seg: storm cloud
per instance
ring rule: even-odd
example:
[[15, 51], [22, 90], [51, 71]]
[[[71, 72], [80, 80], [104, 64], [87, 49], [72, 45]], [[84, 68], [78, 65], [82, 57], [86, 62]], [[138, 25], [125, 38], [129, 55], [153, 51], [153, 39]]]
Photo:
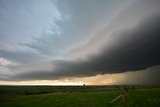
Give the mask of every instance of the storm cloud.
[[68, 60], [70, 61], [64, 60], [57, 60], [53, 61], [53, 63], [54, 67], [53, 72], [45, 72], [43, 71], [38, 73], [34, 72], [16, 75], [17, 76], [13, 78], [28, 79], [42, 79], [40, 78], [52, 79], [61, 77], [82, 76], [89, 76], [99, 74], [116, 73], [120, 73], [128, 71], [136, 71], [141, 70], [158, 65], [160, 65], [160, 47], [159, 49], [160, 43], [160, 24], [159, 20], [160, 18], [160, 14], [156, 13], [149, 16], [141, 20], [138, 24], [131, 28], [123, 30], [118, 33], [115, 34], [117, 35], [121, 35], [116, 38], [112, 40], [110, 46], [106, 46], [106, 45], [102, 46], [99, 50], [98, 54], [94, 54], [88, 55], [87, 59], [83, 60]]

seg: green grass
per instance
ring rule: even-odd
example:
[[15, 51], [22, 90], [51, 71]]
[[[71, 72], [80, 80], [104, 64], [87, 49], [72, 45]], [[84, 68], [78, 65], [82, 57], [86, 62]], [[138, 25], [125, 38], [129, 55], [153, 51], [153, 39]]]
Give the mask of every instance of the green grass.
[[129, 97], [128, 101], [124, 102], [123, 103], [120, 99], [111, 104], [109, 102], [119, 95], [121, 93], [120, 92], [116, 90], [114, 91], [90, 91], [86, 94], [87, 93], [79, 91], [67, 92], [69, 91], [63, 92], [58, 92], [43, 94], [30, 95], [18, 94], [1, 94], [0, 97], [0, 107], [158, 107], [160, 104], [160, 88], [143, 88], [145, 89], [141, 89], [129, 90], [128, 94], [127, 92], [128, 99]]

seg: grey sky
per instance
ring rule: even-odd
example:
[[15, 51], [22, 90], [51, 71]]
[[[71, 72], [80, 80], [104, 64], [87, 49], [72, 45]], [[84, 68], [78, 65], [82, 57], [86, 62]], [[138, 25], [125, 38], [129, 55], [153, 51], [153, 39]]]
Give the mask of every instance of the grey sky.
[[[159, 17], [160, 11], [159, 12], [160, 2], [157, 0], [132, 0], [134, 1], [126, 0], [57, 0], [0, 0], [0, 59], [0, 71], [0, 80], [15, 80], [44, 79], [59, 78], [59, 76], [88, 76], [113, 72], [123, 72], [141, 70], [152, 66], [159, 65], [159, 56], [156, 60], [156, 52], [160, 51], [155, 49], [159, 43], [158, 41], [159, 35], [157, 28], [158, 25], [153, 26], [146, 22], [145, 19], [154, 24], [158, 20], [153, 17], [155, 16]], [[125, 70], [115, 68], [120, 66], [115, 66], [112, 62], [115, 59], [119, 59], [119, 63], [132, 62], [128, 64], [133, 64], [133, 59], [127, 56], [127, 59], [121, 60], [118, 56], [113, 54], [109, 57], [104, 54], [112, 52], [112, 51], [124, 55], [129, 54], [133, 57], [142, 57], [145, 52], [153, 51], [155, 57], [150, 53], [150, 59], [145, 59], [141, 62], [147, 61], [147, 63], [139, 63], [140, 60], [134, 61], [140, 69], [137, 69], [130, 65], [124, 65], [126, 66]], [[136, 48], [138, 52], [134, 54], [130, 53], [133, 50], [124, 51], [124, 54], [117, 50], [124, 50], [124, 48], [131, 48], [130, 46], [126, 47], [122, 46], [125, 45], [130, 44], [130, 38], [132, 38], [133, 42], [139, 43], [137, 38], [146, 38], [147, 44], [138, 45]], [[146, 24], [147, 26], [148, 34], [156, 34], [153, 36], [149, 35], [144, 37], [140, 35], [133, 36], [134, 32], [144, 33], [143, 28]], [[141, 51], [144, 45], [149, 46], [149, 50]], [[100, 59], [104, 64], [97, 64]], [[115, 48], [116, 51], [113, 49], [114, 45], [120, 46]], [[111, 66], [114, 68], [103, 67], [101, 66]], [[93, 71], [88, 72], [88, 68]], [[105, 57], [103, 61], [100, 58]], [[6, 65], [7, 61], [11, 63]], [[91, 67], [95, 65], [96, 68]], [[149, 44], [155, 42], [155, 44]], [[111, 63], [109, 64], [108, 59]], [[123, 61], [128, 60], [130, 61]]]

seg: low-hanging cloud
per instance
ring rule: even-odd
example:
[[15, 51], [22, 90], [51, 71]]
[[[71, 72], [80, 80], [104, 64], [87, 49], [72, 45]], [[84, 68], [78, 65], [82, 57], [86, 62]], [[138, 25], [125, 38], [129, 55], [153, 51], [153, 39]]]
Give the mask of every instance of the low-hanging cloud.
[[49, 79], [53, 79], [61, 77], [80, 76], [89, 76], [99, 74], [113, 73], [117, 73], [129, 71], [136, 71], [148, 68], [153, 66], [160, 65], [160, 47], [159, 49], [160, 43], [160, 24], [159, 20], [160, 18], [160, 14], [159, 13], [155, 14], [154, 14], [149, 17], [145, 18], [138, 23], [137, 25], [130, 29], [127, 29], [116, 34], [121, 35], [112, 41], [113, 43], [109, 46], [103, 46], [100, 51], [99, 54], [93, 55], [89, 55], [87, 59], [85, 60], [73, 60], [75, 61], [58, 60], [53, 62], [54, 68], [53, 72], [46, 72], [44, 71], [36, 73], [36, 72], [27, 73], [23, 74], [19, 74], [12, 78], [21, 79]]

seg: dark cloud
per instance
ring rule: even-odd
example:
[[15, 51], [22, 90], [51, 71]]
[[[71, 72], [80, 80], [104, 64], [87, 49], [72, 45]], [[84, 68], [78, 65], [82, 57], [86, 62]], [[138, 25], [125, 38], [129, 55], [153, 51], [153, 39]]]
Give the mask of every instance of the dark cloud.
[[100, 74], [111, 73], [116, 73], [130, 71], [136, 71], [148, 68], [153, 66], [160, 65], [160, 47], [159, 49], [160, 43], [160, 14], [158, 13], [154, 14], [149, 17], [142, 20], [134, 27], [130, 29], [127, 29], [118, 33], [119, 37], [112, 41], [114, 43], [110, 46], [104, 46], [101, 48], [101, 52], [98, 53], [100, 54], [92, 55], [88, 56], [88, 59], [84, 60], [67, 61], [61, 60], [55, 61], [53, 62], [55, 67], [53, 71], [54, 72], [39, 72], [20, 74], [15, 77], [17, 80], [18, 78], [25, 79], [30, 79], [53, 78], [69, 76], [83, 76]]
[[160, 64], [160, 47], [159, 49], [160, 43], [160, 21], [159, 23], [160, 15], [158, 14], [154, 14], [154, 16], [148, 18], [143, 20], [137, 25], [134, 28], [125, 30], [126, 31], [120, 31], [122, 32], [118, 34], [121, 35], [113, 41], [114, 43], [110, 46], [106, 48], [105, 49], [105, 45], [102, 49], [102, 53], [101, 51], [98, 55], [92, 55], [85, 61], [70, 61], [72, 62], [66, 61], [61, 61], [54, 63], [58, 66], [55, 70], [55, 71], [63, 73], [67, 75], [71, 75], [74, 74], [78, 75], [83, 74], [88, 74], [107, 73], [123, 72], [128, 71], [134, 71], [143, 69]]
[[[119, 34], [119, 31], [124, 30], [125, 28], [125, 30], [131, 27], [136, 25], [140, 20], [151, 14], [159, 12], [160, 14], [160, 1], [154, 0], [153, 1], [147, 0], [136, 0], [136, 1], [127, 6], [127, 7], [114, 17], [112, 19], [107, 25], [105, 22], [105, 28], [98, 30], [96, 30], [95, 36], [91, 38], [89, 42], [88, 42], [84, 45], [82, 45], [77, 48], [75, 48], [69, 51], [66, 55], [67, 58], [70, 59], [81, 58], [85, 58], [84, 56], [91, 53], [91, 52], [93, 53], [103, 45], [106, 43], [106, 46], [110, 46], [108, 45], [112, 43], [117, 43], [112, 41], [112, 39], [116, 38], [118, 36], [123, 36]], [[95, 30], [91, 31], [94, 32]], [[109, 17], [104, 17], [107, 18]], [[103, 22], [102, 20], [101, 22]], [[115, 34], [116, 33], [118, 34]]]

